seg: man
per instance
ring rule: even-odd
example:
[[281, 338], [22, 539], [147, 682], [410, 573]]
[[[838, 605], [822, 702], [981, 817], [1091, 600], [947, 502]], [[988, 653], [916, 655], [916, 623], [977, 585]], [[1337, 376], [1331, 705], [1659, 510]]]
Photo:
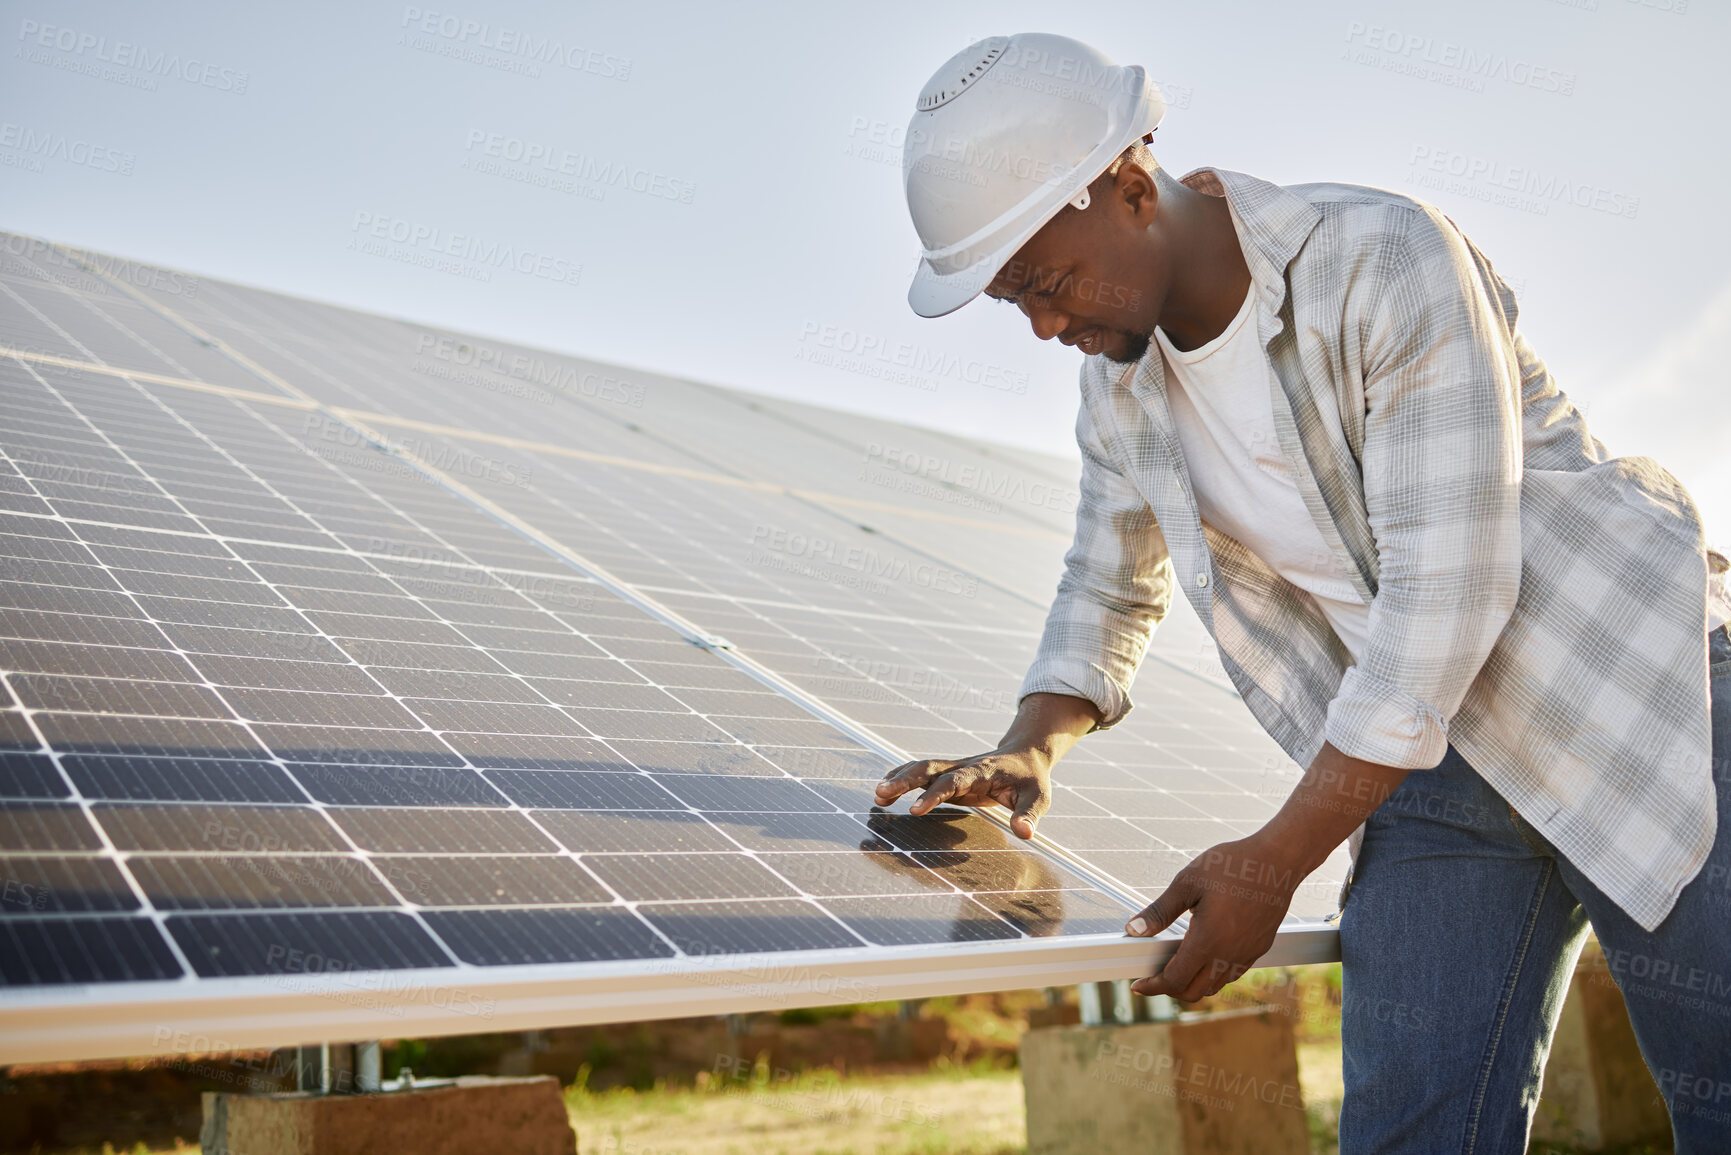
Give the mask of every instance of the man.
[[878, 789], [881, 804], [921, 787], [914, 813], [944, 802], [1012, 807], [1012, 829], [1026, 839], [1048, 804], [1050, 768], [1084, 733], [1119, 722], [1130, 708], [1127, 688], [1176, 587], [1193, 603], [1251, 713], [1307, 772], [1277, 816], [1256, 833], [1197, 857], [1126, 929], [1146, 937], [1191, 911], [1186, 938], [1163, 970], [1134, 988], [1194, 1001], [1237, 977], [1268, 949], [1298, 883], [1349, 837], [1357, 854], [1340, 925], [1345, 987], [1342, 1151], [1523, 1151], [1549, 1042], [1589, 922], [1603, 946], [1673, 1120], [1678, 1152], [1731, 1151], [1731, 841], [1731, 642], [1725, 631], [1724, 557], [1705, 548], [1698, 513], [1683, 487], [1651, 460], [1610, 457], [1516, 329], [1516, 300], [1485, 257], [1434, 207], [1385, 190], [1336, 184], [1285, 187], [1207, 167], [1174, 181], [1144, 147], [1165, 108], [1144, 75], [1061, 36], [1023, 35], [980, 42], [944, 65], [921, 94], [903, 159], [908, 204], [925, 250], [909, 299], [921, 316], [945, 315], [981, 292], [1021, 308], [1036, 333], [1084, 351], [1077, 433], [1084, 465], [1075, 539], [1014, 721], [997, 750], [961, 760], [925, 759], [897, 768]]

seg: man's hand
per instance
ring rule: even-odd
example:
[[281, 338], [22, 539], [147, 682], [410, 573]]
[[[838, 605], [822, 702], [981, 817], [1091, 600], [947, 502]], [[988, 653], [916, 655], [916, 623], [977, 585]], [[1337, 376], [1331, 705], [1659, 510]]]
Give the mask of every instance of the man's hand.
[[942, 802], [978, 807], [1001, 805], [1011, 809], [1011, 831], [1023, 839], [1031, 838], [1034, 825], [1050, 806], [1050, 759], [1033, 749], [999, 750], [958, 760], [930, 759], [909, 762], [893, 770], [876, 788], [876, 803], [887, 806], [912, 789], [925, 788], [909, 809], [911, 814], [922, 815]]
[[1260, 832], [1243, 839], [1222, 844], [1202, 853], [1179, 873], [1165, 891], [1128, 924], [1127, 931], [1138, 938], [1158, 934], [1188, 910], [1193, 912], [1184, 940], [1161, 973], [1135, 982], [1131, 990], [1142, 995], [1167, 994], [1187, 1003], [1215, 993], [1240, 976], [1270, 948], [1296, 888], [1308, 872], [1290, 860]]
[[1126, 933], [1137, 938], [1158, 934], [1188, 909], [1194, 912], [1182, 943], [1160, 974], [1136, 982], [1131, 989], [1140, 994], [1168, 994], [1187, 1002], [1214, 993], [1243, 974], [1270, 946], [1298, 886], [1403, 782], [1409, 771], [1357, 759], [1326, 742], [1276, 816], [1250, 837], [1213, 847], [1184, 867], [1157, 900], [1127, 924]]
[[1034, 825], [1051, 805], [1050, 774], [1052, 765], [1102, 719], [1098, 708], [1091, 702], [1076, 697], [1042, 692], [1029, 694], [1019, 700], [1017, 716], [995, 750], [961, 760], [927, 759], [909, 762], [891, 771], [877, 787], [876, 802], [886, 807], [911, 789], [925, 788], [910, 810], [920, 816], [942, 801], [976, 807], [1002, 805], [1012, 809], [1011, 829], [1020, 839], [1032, 838]]

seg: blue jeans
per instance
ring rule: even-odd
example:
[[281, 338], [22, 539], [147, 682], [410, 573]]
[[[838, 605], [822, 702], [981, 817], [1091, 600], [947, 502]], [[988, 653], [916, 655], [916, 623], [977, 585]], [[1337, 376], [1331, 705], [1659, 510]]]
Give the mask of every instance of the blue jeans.
[[1627, 1005], [1640, 1048], [1670, 1110], [1677, 1155], [1731, 1152], [1731, 639], [1722, 627], [1710, 636], [1713, 755], [1719, 826], [1711, 856], [1656, 932], [1642, 929], [1517, 814], [1452, 748], [1436, 769], [1413, 772], [1369, 820], [1342, 919], [1344, 1100], [1340, 1122], [1341, 1154], [1412, 1152], [1524, 1153], [1553, 1031], [1590, 923]]

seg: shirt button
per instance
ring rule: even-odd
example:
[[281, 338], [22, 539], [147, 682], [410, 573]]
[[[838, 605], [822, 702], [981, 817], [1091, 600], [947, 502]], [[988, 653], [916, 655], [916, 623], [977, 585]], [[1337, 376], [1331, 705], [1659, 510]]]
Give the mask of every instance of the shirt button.
[[1196, 584], [1198, 588], [1206, 588], [1210, 581], [1208, 573], [1198, 573], [1196, 576]]

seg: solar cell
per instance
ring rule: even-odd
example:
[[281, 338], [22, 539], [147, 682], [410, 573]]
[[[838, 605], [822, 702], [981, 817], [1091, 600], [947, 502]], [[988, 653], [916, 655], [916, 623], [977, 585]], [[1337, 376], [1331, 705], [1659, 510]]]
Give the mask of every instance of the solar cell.
[[[1116, 937], [1138, 894], [1158, 888], [1190, 851], [1237, 834], [1269, 813], [1288, 769], [1226, 691], [1153, 662], [1139, 689], [1150, 726], [1099, 734], [1061, 771], [1058, 804], [1032, 848], [982, 816], [943, 807], [922, 819], [873, 807], [872, 787], [903, 752], [970, 753], [1007, 722], [1063, 542], [1065, 519], [1048, 506], [911, 501], [836, 452], [860, 434], [822, 414], [657, 378], [659, 405], [624, 418], [581, 390], [554, 388], [552, 405], [430, 377], [393, 353], [416, 343], [411, 326], [216, 284], [190, 302], [0, 274], [0, 615], [0, 979], [17, 1027], [0, 1030], [0, 1054], [130, 1054], [163, 1022], [219, 1021], [239, 1045], [302, 1040], [290, 1013], [262, 1026], [221, 999], [263, 1000], [334, 1015], [354, 1033], [477, 1030], [474, 1007], [535, 997], [487, 1022], [545, 1026], [551, 1005], [569, 1022], [842, 996], [732, 956], [821, 951], [825, 974], [870, 975], [905, 993], [935, 990], [947, 965], [1021, 985], [1145, 969], [1152, 948]], [[875, 422], [868, 435], [992, 466], [1004, 452]], [[1017, 476], [1065, 485], [1064, 466], [1025, 458]], [[1293, 924], [1287, 958], [1331, 949]], [[53, 991], [109, 983], [112, 993], [71, 1005]]]

